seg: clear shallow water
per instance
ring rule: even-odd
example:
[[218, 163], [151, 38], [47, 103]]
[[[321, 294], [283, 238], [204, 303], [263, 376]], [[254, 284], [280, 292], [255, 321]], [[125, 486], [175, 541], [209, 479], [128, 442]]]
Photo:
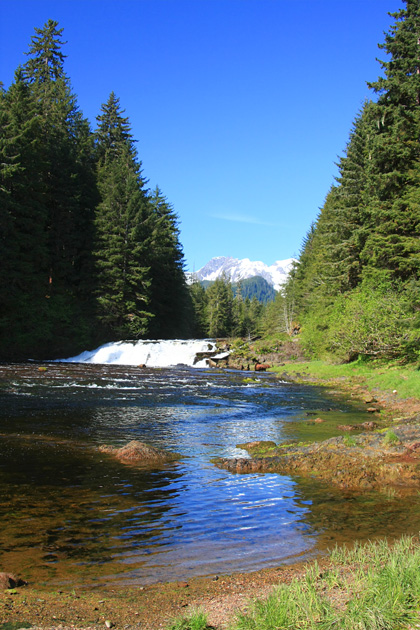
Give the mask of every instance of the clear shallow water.
[[[0, 366], [0, 429], [1, 437], [0, 480], [0, 566], [28, 578], [61, 585], [117, 583], [137, 584], [276, 566], [317, 552], [326, 545], [377, 536], [416, 532], [420, 529], [420, 507], [418, 497], [406, 499], [384, 494], [346, 494], [318, 483], [275, 474], [235, 475], [214, 467], [212, 457], [245, 455], [235, 444], [256, 439], [271, 439], [278, 443], [292, 439], [324, 438], [338, 433], [337, 425], [364, 421], [367, 415], [363, 406], [351, 406], [338, 397], [314, 387], [283, 383], [273, 376], [189, 368], [145, 369], [124, 366], [73, 364], [48, 364], [45, 370], [34, 364]], [[98, 452], [98, 444], [123, 445], [134, 438], [180, 454], [180, 461], [157, 470], [145, 470], [120, 464]], [[321, 425], [311, 423], [312, 414], [326, 419]]]

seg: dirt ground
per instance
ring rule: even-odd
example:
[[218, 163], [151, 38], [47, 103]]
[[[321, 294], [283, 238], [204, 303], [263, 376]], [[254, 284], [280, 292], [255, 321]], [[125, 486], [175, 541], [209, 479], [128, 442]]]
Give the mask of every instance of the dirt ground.
[[174, 618], [188, 615], [198, 609], [208, 613], [208, 623], [218, 630], [224, 630], [233, 619], [237, 610], [245, 611], [250, 601], [268, 594], [276, 584], [285, 583], [304, 574], [304, 564], [297, 564], [245, 574], [223, 575], [210, 578], [195, 578], [185, 582], [168, 583], [136, 588], [93, 591], [78, 590], [51, 592], [34, 588], [29, 585], [5, 591], [0, 595], [0, 628], [4, 630], [16, 630], [20, 628], [102, 628], [156, 630], [167, 627]]

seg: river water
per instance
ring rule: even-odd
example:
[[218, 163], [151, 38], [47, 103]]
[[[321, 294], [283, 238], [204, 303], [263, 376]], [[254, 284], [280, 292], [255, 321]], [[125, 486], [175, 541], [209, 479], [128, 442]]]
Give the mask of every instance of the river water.
[[[406, 498], [390, 492], [360, 494], [340, 491], [323, 483], [275, 474], [236, 475], [213, 466], [212, 457], [247, 455], [235, 445], [250, 440], [269, 439], [279, 443], [291, 440], [321, 439], [339, 434], [337, 425], [366, 421], [365, 406], [345, 401], [340, 395], [320, 388], [283, 382], [273, 375], [183, 367], [161, 368], [70, 363], [0, 365], [0, 428], [2, 448], [0, 462], [0, 566], [35, 582], [58, 586], [131, 584], [138, 585], [197, 576], [249, 571], [307, 558], [339, 543], [420, 531], [420, 502], [418, 496]], [[134, 438], [180, 454], [180, 460], [153, 471], [124, 465], [99, 452], [99, 444], [123, 445]], [[318, 415], [326, 421], [320, 425], [312, 422]]]

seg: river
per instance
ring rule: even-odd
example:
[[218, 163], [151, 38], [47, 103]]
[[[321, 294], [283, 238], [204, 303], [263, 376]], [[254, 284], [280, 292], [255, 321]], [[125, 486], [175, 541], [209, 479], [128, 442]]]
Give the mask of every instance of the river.
[[[214, 467], [212, 457], [247, 455], [235, 445], [250, 440], [269, 439], [279, 443], [291, 440], [321, 439], [338, 434], [337, 425], [366, 421], [366, 408], [320, 388], [283, 382], [273, 375], [182, 366], [160, 368], [84, 363], [27, 363], [0, 365], [0, 430], [2, 443], [0, 467], [1, 566], [39, 584], [58, 586], [120, 584], [141, 585], [196, 576], [248, 571], [283, 564], [310, 557], [337, 543], [420, 531], [420, 502], [417, 497], [406, 499], [392, 493], [353, 493], [340, 491], [320, 482], [273, 474], [236, 475]], [[151, 471], [122, 464], [97, 451], [100, 444], [122, 445], [135, 438], [181, 455], [179, 461]], [[319, 415], [326, 421], [320, 425], [312, 421]]]

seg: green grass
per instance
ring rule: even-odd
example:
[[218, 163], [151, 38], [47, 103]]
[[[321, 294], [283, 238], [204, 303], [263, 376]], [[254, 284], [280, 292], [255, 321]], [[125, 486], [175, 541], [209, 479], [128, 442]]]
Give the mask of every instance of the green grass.
[[420, 587], [420, 546], [408, 537], [404, 537], [392, 547], [385, 541], [355, 545], [352, 549], [338, 548], [332, 551], [330, 567], [321, 571], [316, 563], [309, 568], [304, 579], [294, 581], [290, 584], [277, 587], [270, 596], [252, 604], [250, 612], [238, 614], [231, 630], [293, 630], [297, 628], [311, 630], [387, 630], [402, 628], [419, 619]]
[[297, 629], [318, 630], [388, 630], [407, 627], [412, 622], [419, 621], [420, 587], [420, 546], [412, 538], [404, 537], [392, 547], [385, 541], [356, 545], [351, 549], [337, 548], [331, 552], [329, 568], [321, 571], [316, 563], [309, 568], [304, 579], [294, 580], [291, 584], [278, 586], [268, 598], [253, 603], [249, 612], [238, 614], [230, 630], [293, 630]]
[[388, 446], [391, 446], [399, 443], [401, 441], [400, 440], [393, 430], [387, 430], [385, 434], [383, 439], [383, 443]]
[[354, 437], [346, 434], [343, 438], [343, 442], [345, 446], [350, 447], [356, 446], [356, 441]]
[[[354, 545], [351, 549], [337, 547], [331, 551], [328, 566], [321, 569], [316, 562], [309, 566], [303, 578], [294, 580], [289, 584], [281, 584], [266, 598], [252, 601], [247, 612], [238, 612], [230, 626], [230, 630], [391, 630], [406, 628], [411, 624], [420, 622], [420, 544], [411, 537], [404, 536], [392, 546], [385, 540]], [[166, 630], [205, 630], [209, 628], [206, 614], [195, 610], [190, 616], [177, 618], [168, 626]]]
[[206, 630], [208, 627], [207, 620], [207, 616], [204, 612], [200, 611], [193, 611], [190, 616], [186, 617], [179, 617], [175, 619], [167, 626], [167, 630]]
[[281, 373], [286, 372], [292, 376], [297, 373], [308, 375], [323, 380], [332, 380], [342, 377], [358, 382], [362, 381], [368, 389], [378, 388], [385, 391], [396, 391], [398, 398], [420, 398], [420, 375], [417, 365], [401, 366], [394, 364], [377, 364], [373, 362], [357, 361], [347, 364], [334, 365], [319, 361], [310, 361], [312, 362], [289, 364], [274, 368], [270, 371]]

